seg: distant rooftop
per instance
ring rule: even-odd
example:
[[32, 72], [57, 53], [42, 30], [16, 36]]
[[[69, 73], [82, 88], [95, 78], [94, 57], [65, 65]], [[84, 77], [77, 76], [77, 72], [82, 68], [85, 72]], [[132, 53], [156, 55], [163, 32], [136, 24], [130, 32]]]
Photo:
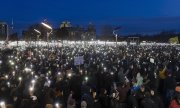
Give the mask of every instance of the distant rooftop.
[[0, 24], [8, 24], [6, 22], [0, 21]]

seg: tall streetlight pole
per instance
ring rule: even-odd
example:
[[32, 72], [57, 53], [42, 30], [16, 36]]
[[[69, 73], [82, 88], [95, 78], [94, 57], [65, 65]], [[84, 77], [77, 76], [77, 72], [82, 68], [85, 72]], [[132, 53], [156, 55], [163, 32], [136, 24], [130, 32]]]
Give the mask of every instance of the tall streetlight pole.
[[39, 37], [41, 34], [41, 32], [39, 30], [35, 29], [33, 30], [37, 33], [38, 33], [36, 42], [37, 41], [39, 41]]
[[116, 27], [113, 31], [113, 35], [115, 35], [116, 41], [116, 49], [117, 47], [117, 40], [118, 36], [117, 31], [121, 29], [120, 25], [119, 27]]
[[117, 47], [117, 39], [118, 35], [114, 29], [113, 34], [115, 35], [116, 43], [116, 49]]
[[51, 31], [49, 32], [47, 32], [47, 41], [49, 41], [49, 36], [52, 32], [52, 31], [53, 30], [51, 26], [43, 22], [41, 24], [48, 29], [50, 29]]

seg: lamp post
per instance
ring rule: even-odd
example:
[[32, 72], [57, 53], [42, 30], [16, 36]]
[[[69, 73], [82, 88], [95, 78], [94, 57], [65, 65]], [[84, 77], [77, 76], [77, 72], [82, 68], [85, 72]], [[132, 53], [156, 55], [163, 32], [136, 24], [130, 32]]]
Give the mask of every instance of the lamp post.
[[37, 41], [39, 41], [39, 37], [41, 34], [41, 32], [39, 30], [35, 29], [33, 30], [37, 33], [38, 33], [36, 42]]
[[118, 34], [114, 32], [116, 31], [114, 29], [113, 34], [115, 35], [116, 41], [116, 49], [117, 47], [117, 40]]
[[47, 32], [47, 41], [49, 41], [49, 35], [52, 33], [52, 28], [51, 26], [43, 22], [41, 24], [48, 29], [50, 29], [51, 31], [49, 32]]

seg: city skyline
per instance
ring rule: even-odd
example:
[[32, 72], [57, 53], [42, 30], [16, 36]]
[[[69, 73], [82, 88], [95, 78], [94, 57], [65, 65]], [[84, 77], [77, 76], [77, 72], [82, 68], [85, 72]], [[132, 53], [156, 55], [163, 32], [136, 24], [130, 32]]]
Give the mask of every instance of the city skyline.
[[128, 0], [124, 1], [120, 0], [111, 0], [113, 1], [105, 0], [98, 0], [100, 1], [93, 0], [89, 1], [77, 0], [76, 1], [68, 0], [69, 1], [63, 0], [62, 1], [56, 0], [52, 1], [48, 0], [45, 1], [41, 0], [35, 1], [37, 0], [25, 1], [20, 0], [18, 1], [7, 0], [1, 2], [2, 6], [0, 8], [1, 15], [0, 16], [0, 20], [8, 22], [10, 24], [13, 18], [14, 22], [15, 29], [18, 33], [32, 24], [36, 23], [40, 23], [43, 19], [47, 19], [54, 27], [58, 27], [61, 22], [65, 20], [69, 21], [74, 25], [86, 25], [91, 21], [98, 29], [104, 25], [113, 25], [117, 26], [121, 25], [123, 29], [122, 28], [122, 33], [125, 34], [142, 33], [149, 34], [159, 32], [163, 30], [175, 30], [180, 32], [180, 14], [178, 11], [180, 8], [178, 5], [180, 2], [179, 0], [149, 0], [145, 1], [141, 0], [134, 1]]

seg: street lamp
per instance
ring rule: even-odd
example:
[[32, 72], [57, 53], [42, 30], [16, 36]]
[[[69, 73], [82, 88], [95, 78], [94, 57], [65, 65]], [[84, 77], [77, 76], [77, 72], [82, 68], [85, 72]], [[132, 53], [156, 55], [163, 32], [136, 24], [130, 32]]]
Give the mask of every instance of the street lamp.
[[37, 39], [39, 42], [39, 37], [41, 34], [41, 32], [39, 30], [35, 29], [34, 30], [35, 32], [39, 34], [38, 36], [37, 34]]
[[49, 36], [52, 32], [52, 28], [51, 26], [43, 22], [41, 24], [48, 29], [50, 29], [51, 31], [48, 33], [47, 31], [47, 41], [49, 41]]
[[120, 25], [119, 27], [116, 27], [113, 31], [114, 36], [115, 34], [116, 42], [116, 49], [117, 47], [117, 38], [118, 36], [117, 31], [121, 29]]
[[117, 47], [117, 38], [118, 34], [114, 32], [116, 31], [114, 29], [113, 34], [115, 35], [116, 41], [116, 49]]
[[43, 22], [41, 24], [47, 28], [52, 30], [52, 27], [49, 25]]

